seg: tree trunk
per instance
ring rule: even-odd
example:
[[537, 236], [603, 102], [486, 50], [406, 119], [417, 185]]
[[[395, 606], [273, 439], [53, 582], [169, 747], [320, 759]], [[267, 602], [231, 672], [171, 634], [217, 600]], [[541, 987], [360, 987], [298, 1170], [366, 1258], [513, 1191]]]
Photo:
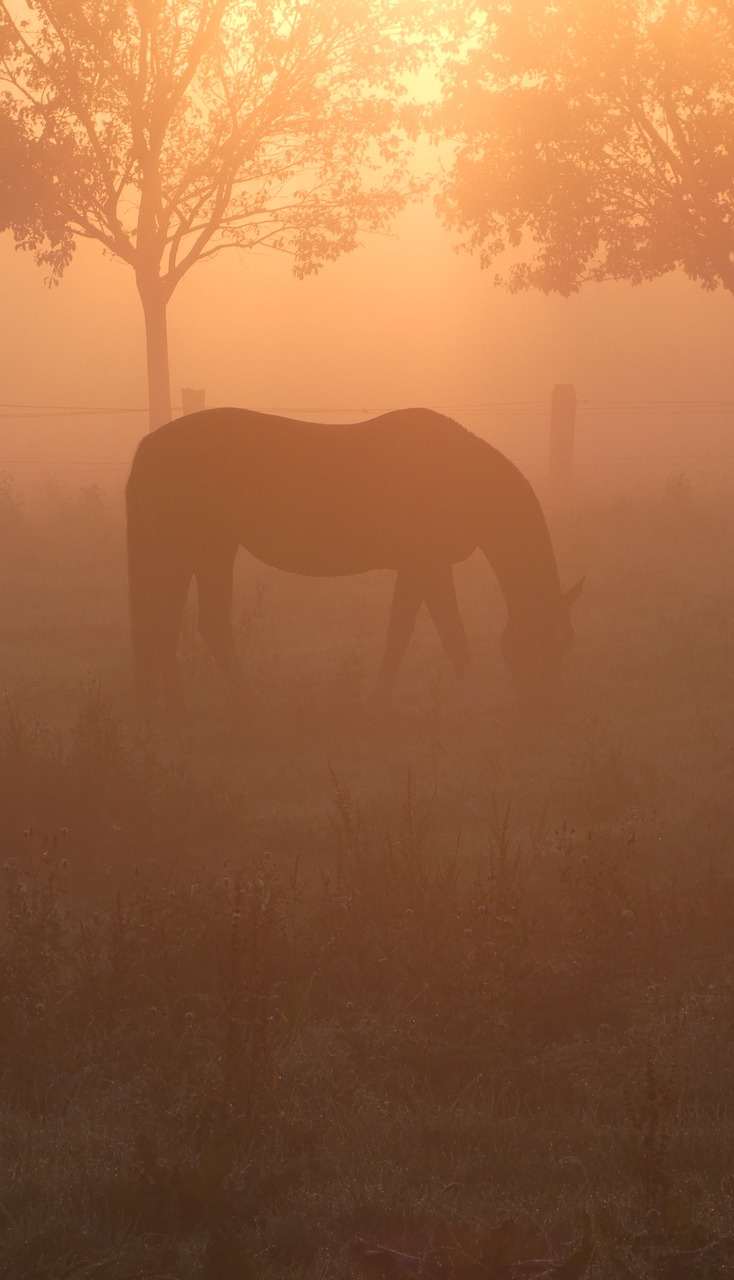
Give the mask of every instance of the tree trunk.
[[149, 412], [149, 431], [171, 420], [172, 415], [167, 328], [167, 295], [158, 279], [148, 287], [138, 279], [138, 289], [143, 308], [145, 323]]

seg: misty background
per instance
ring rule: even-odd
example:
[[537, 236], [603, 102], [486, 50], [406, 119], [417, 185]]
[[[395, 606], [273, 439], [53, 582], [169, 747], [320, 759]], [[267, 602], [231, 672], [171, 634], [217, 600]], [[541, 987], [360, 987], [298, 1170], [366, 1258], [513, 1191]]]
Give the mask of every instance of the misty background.
[[[652, 283], [588, 285], [571, 298], [505, 291], [466, 252], [457, 252], [428, 201], [408, 208], [396, 221], [392, 235], [363, 236], [361, 247], [304, 280], [294, 280], [286, 254], [230, 251], [188, 273], [172, 298], [169, 314], [173, 399], [179, 405], [181, 386], [205, 389], [207, 406], [230, 404], [325, 420], [358, 419], [391, 408], [421, 404], [444, 411], [501, 447], [541, 485], [546, 466], [550, 394], [555, 383], [573, 383], [578, 397], [575, 472], [578, 486], [615, 492], [656, 491], [681, 474], [701, 491], [729, 482], [734, 464], [731, 428], [734, 406], [731, 299], [675, 273]], [[49, 288], [30, 255], [17, 251], [9, 233], [0, 239], [3, 292], [0, 394], [0, 469], [13, 473], [19, 486], [28, 490], [51, 474], [71, 485], [96, 483], [112, 496], [122, 488], [136, 441], [147, 431], [144, 331], [132, 273], [84, 241], [60, 285]], [[59, 413], [60, 406], [89, 410], [83, 413]]]

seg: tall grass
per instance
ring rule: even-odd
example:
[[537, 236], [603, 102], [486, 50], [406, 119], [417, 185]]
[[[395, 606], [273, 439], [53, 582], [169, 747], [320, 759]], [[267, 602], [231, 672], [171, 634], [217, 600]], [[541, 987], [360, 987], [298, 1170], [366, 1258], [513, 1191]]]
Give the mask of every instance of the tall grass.
[[[10, 679], [0, 710], [0, 832], [4, 899], [0, 932], [0, 1258], [7, 1276], [231, 1280], [409, 1274], [514, 1280], [542, 1256], [551, 1274], [665, 1280], [731, 1273], [731, 1035], [734, 983], [734, 877], [731, 860], [731, 590], [714, 569], [724, 517], [704, 517], [675, 491], [654, 511], [607, 509], [581, 513], [575, 535], [594, 562], [563, 716], [547, 728], [476, 713], [454, 700], [429, 632], [420, 633], [393, 720], [374, 726], [360, 709], [378, 635], [359, 631], [375, 613], [379, 582], [352, 585], [342, 621], [359, 624], [336, 641], [326, 593], [299, 633], [305, 657], [276, 651], [302, 616], [302, 589], [276, 577], [244, 581], [241, 642], [253, 671], [268, 674], [250, 724], [235, 729], [218, 706], [219, 691], [188, 634], [185, 657], [195, 710], [182, 733], [139, 727], [126, 712], [123, 590], [113, 525], [106, 560], [58, 546], [53, 579], [38, 528], [5, 564], [13, 622], [47, 666]], [[115, 644], [97, 665], [96, 609]], [[471, 595], [468, 610], [481, 637], [487, 620]], [[86, 632], [67, 645], [75, 613], [89, 622]], [[490, 658], [478, 693], [502, 677]], [[108, 520], [100, 504], [82, 518]]]

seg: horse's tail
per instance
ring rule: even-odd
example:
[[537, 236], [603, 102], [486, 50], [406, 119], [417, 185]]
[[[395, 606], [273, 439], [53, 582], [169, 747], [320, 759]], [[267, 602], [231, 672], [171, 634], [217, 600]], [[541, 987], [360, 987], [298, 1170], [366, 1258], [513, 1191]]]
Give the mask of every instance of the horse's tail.
[[134, 681], [139, 704], [142, 710], [150, 713], [156, 700], [160, 678], [160, 641], [158, 619], [161, 592], [164, 587], [164, 568], [161, 557], [160, 501], [151, 460], [148, 437], [142, 441], [136, 452], [126, 490], [128, 582]]

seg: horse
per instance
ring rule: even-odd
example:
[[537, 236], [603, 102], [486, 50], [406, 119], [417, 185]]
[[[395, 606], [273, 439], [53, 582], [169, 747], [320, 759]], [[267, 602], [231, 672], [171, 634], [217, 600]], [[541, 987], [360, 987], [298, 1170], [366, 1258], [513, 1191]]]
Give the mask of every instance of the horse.
[[240, 545], [271, 566], [302, 575], [337, 576], [390, 568], [396, 575], [378, 687], [388, 696], [424, 601], [458, 677], [466, 673], [471, 655], [456, 596], [452, 567], [481, 547], [497, 577], [509, 612], [500, 647], [522, 698], [537, 699], [557, 685], [563, 657], [573, 638], [568, 611], [582, 584], [563, 594], [548, 528], [533, 487], [508, 458], [452, 419], [425, 408], [402, 409], [351, 425], [314, 423], [238, 408], [213, 408], [179, 417], [145, 436], [136, 450], [126, 490], [129, 585], [134, 674], [139, 704], [150, 715], [160, 699], [172, 713], [183, 708], [176, 655], [182, 615], [192, 576], [198, 584], [198, 630], [236, 696], [242, 685], [232, 626], [233, 565]]

